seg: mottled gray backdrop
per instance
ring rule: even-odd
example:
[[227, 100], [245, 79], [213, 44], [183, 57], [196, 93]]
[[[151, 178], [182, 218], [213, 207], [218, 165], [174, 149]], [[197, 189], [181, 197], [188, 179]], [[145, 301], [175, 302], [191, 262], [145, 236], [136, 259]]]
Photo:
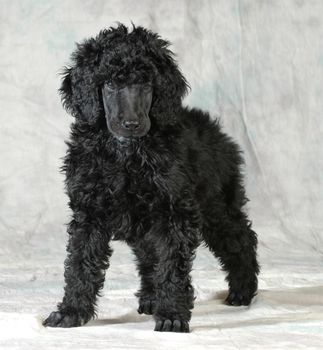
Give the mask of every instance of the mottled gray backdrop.
[[[220, 117], [223, 127], [244, 148], [246, 163], [246, 185], [249, 198], [248, 208], [260, 241], [259, 255], [263, 266], [260, 288], [267, 289], [273, 288], [300, 285], [304, 288], [313, 288], [310, 300], [322, 294], [323, 206], [323, 1], [317, 0], [231, 0], [140, 0], [71, 0], [65, 1], [43, 0], [0, 0], [0, 289], [0, 318], [9, 328], [1, 345], [16, 344], [19, 348], [20, 340], [33, 347], [43, 339], [44, 343], [54, 346], [55, 332], [48, 341], [39, 320], [52, 309], [62, 295], [62, 273], [66, 235], [64, 223], [68, 222], [69, 215], [62, 177], [59, 171], [66, 148], [64, 141], [68, 135], [71, 119], [62, 108], [57, 91], [60, 84], [59, 72], [62, 66], [69, 63], [69, 56], [77, 42], [119, 22], [146, 26], [171, 41], [180, 66], [192, 89], [184, 103], [210, 111], [212, 117]], [[129, 250], [117, 243], [106, 291], [105, 318], [111, 317], [107, 310], [116, 304], [113, 292], [125, 293], [133, 310], [136, 306], [133, 296], [137, 282]], [[200, 249], [194, 274], [198, 299], [211, 300], [210, 293], [226, 287], [217, 264], [207, 251]], [[203, 336], [193, 344], [220, 344], [222, 349], [234, 345], [214, 332], [214, 339]], [[297, 331], [276, 329], [286, 341], [295, 341], [296, 334], [307, 333], [308, 329], [302, 324]], [[259, 295], [258, 307], [267, 315], [273, 304], [267, 305], [265, 292]], [[15, 332], [18, 323], [24, 330], [35, 317], [39, 321], [30, 327], [36, 334]], [[139, 326], [147, 333], [153, 325], [147, 317]], [[253, 344], [242, 330], [240, 341], [250, 348]], [[132, 312], [133, 325], [126, 339], [138, 328], [137, 317]], [[258, 337], [257, 319], [253, 318], [254, 342]], [[87, 343], [99, 337], [88, 330]], [[124, 343], [120, 348], [132, 347], [138, 339], [132, 339], [128, 345]], [[298, 344], [306, 346], [306, 337], [300, 336]], [[305, 299], [301, 291], [294, 304]], [[111, 336], [109, 347], [119, 343]], [[117, 324], [117, 333], [126, 326]], [[12, 315], [12, 329], [8, 321], [8, 315]], [[215, 309], [214, 322], [220, 320]], [[101, 341], [106, 346], [104, 329]], [[150, 350], [156, 344], [149, 339]], [[116, 311], [115, 318], [124, 316]], [[201, 325], [206, 313], [201, 313]], [[277, 307], [283, 303], [278, 297]], [[289, 300], [288, 293], [282, 299]], [[221, 275], [211, 280], [216, 273]], [[314, 323], [318, 320], [311, 314]]]

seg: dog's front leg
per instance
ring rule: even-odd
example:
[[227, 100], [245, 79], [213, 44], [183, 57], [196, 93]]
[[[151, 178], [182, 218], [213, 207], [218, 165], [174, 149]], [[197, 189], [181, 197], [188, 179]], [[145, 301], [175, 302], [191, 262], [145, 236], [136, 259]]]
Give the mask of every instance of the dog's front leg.
[[192, 226], [189, 220], [183, 218], [183, 220], [176, 219], [170, 222], [167, 234], [158, 237], [157, 247], [158, 257], [158, 262], [155, 272], [156, 294], [156, 309], [154, 313], [154, 317], [156, 321], [155, 331], [184, 332], [189, 332], [189, 323], [191, 316], [191, 309], [193, 308], [194, 292], [191, 283], [190, 273], [194, 256], [198, 243], [196, 227]]
[[42, 325], [53, 327], [74, 327], [83, 325], [91, 319], [95, 314], [95, 309], [96, 299], [103, 286], [105, 275], [105, 271], [108, 267], [109, 263], [109, 258], [112, 252], [109, 246], [109, 236], [99, 225], [83, 218], [82, 222], [74, 220], [69, 224], [69, 242], [67, 248], [68, 255], [65, 264], [65, 292], [63, 300], [58, 306], [58, 311], [52, 312]]

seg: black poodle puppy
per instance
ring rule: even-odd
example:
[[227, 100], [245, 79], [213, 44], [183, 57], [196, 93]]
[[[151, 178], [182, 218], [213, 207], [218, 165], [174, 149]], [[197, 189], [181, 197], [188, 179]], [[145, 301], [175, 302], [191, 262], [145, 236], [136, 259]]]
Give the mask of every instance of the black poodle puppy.
[[211, 120], [208, 113], [182, 106], [182, 99], [189, 86], [177, 66], [169, 47], [169, 43], [150, 31], [136, 26], [130, 32], [123, 24], [115, 28], [101, 31], [98, 36], [80, 43], [72, 56], [73, 65], [65, 70], [61, 90], [64, 107], [75, 117], [63, 168], [66, 175], [66, 185], [73, 216], [68, 228], [69, 239], [65, 264], [65, 294], [63, 300], [44, 322], [45, 327], [70, 327], [83, 325], [95, 315], [96, 299], [102, 289], [112, 250], [109, 245], [112, 239], [125, 241], [135, 253], [142, 285], [137, 294], [139, 301], [138, 313], [153, 314], [156, 322], [155, 331], [188, 332], [194, 297], [190, 274], [196, 249], [203, 241], [220, 261], [227, 274], [229, 292], [226, 302], [230, 305], [248, 305], [256, 293], [259, 268], [256, 256], [257, 238], [243, 209], [246, 199], [240, 168], [243, 162], [240, 149], [221, 129], [217, 120]]

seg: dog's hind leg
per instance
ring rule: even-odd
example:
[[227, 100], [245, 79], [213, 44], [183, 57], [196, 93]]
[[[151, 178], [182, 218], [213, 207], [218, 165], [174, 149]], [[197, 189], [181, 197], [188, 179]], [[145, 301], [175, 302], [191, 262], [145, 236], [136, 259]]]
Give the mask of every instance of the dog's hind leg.
[[219, 260], [227, 274], [226, 279], [229, 285], [229, 293], [225, 303], [235, 306], [244, 305], [249, 305], [257, 290], [257, 276], [259, 272], [259, 267], [256, 256], [257, 240], [257, 234], [251, 229], [251, 225], [242, 211], [237, 211], [234, 215], [224, 214], [215, 218], [213, 217], [203, 231], [203, 237], [205, 242], [211, 251]]
[[65, 294], [62, 302], [58, 306], [58, 311], [53, 311], [43, 323], [44, 326], [57, 327], [74, 327], [83, 325], [91, 319], [95, 314], [96, 299], [103, 286], [105, 275], [105, 271], [109, 264], [109, 258], [113, 252], [109, 246], [109, 236], [102, 228], [84, 217], [79, 216], [84, 220], [77, 222], [73, 219], [69, 226], [69, 242], [67, 247], [68, 255], [65, 264]]
[[156, 297], [154, 281], [154, 268], [157, 262], [156, 255], [154, 248], [149, 242], [144, 241], [140, 241], [134, 245], [132, 245], [132, 249], [136, 257], [138, 273], [141, 278], [140, 288], [136, 294], [139, 299], [139, 306], [137, 310], [139, 314], [143, 314], [152, 315], [154, 311], [156, 304]]

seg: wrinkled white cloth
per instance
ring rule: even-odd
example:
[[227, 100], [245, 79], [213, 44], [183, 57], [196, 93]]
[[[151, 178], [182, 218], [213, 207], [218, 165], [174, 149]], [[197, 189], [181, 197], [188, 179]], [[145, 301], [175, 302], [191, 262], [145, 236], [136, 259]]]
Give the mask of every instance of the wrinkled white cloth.
[[[209, 349], [320, 349], [323, 343], [323, 116], [323, 2], [298, 0], [275, 1], [221, 0], [208, 1], [102, 0], [36, 1], [0, 0], [0, 199], [0, 349], [53, 349], [59, 347], [66, 349]], [[165, 334], [152, 332], [154, 325], [151, 317], [136, 314], [137, 301], [133, 294], [139, 284], [130, 249], [120, 243], [114, 243], [115, 249], [104, 290], [104, 296], [99, 303], [99, 318], [84, 327], [71, 329], [44, 329], [40, 321], [53, 310], [63, 294], [63, 266], [66, 236], [64, 224], [69, 218], [62, 176], [59, 171], [66, 148], [64, 141], [67, 137], [71, 120], [61, 106], [57, 92], [60, 82], [59, 71], [67, 63], [75, 41], [97, 34], [99, 30], [120, 21], [131, 27], [131, 22], [148, 27], [173, 43], [171, 49], [177, 53], [178, 62], [192, 89], [184, 103], [210, 111], [213, 118], [219, 115], [224, 128], [241, 146], [246, 155], [245, 181], [249, 198], [248, 209], [259, 237], [259, 257], [262, 269], [259, 281], [259, 293], [251, 306], [234, 308], [223, 305], [227, 287], [217, 262], [206, 249], [199, 249], [193, 271], [194, 285], [197, 297], [189, 334]]]

